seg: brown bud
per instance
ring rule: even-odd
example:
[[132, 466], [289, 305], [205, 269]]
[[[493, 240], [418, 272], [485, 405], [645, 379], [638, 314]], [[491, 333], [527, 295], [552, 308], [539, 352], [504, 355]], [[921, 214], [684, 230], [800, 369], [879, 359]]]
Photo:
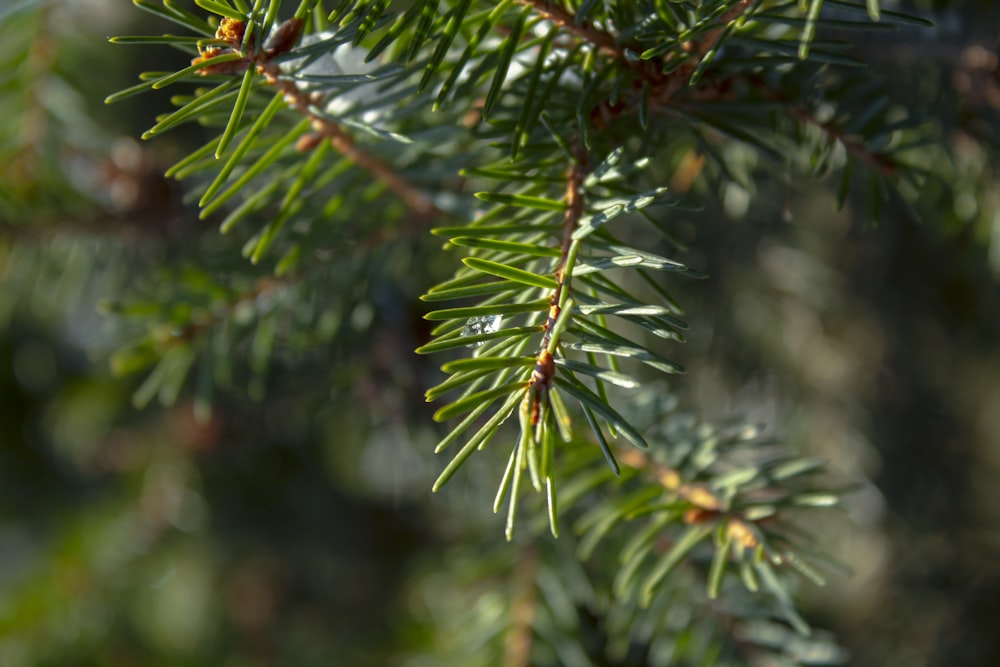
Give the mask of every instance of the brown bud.
[[684, 512], [682, 519], [687, 525], [699, 524], [707, 522], [715, 518], [716, 513], [710, 510], [706, 510], [701, 508], [690, 508]]
[[304, 21], [300, 18], [293, 17], [282, 23], [267, 41], [265, 45], [265, 52], [268, 57], [274, 57], [290, 50], [296, 45], [304, 27]]
[[[213, 74], [223, 74], [242, 73], [248, 68], [249, 61], [245, 59], [229, 61], [214, 64], [198, 69], [197, 73], [202, 76]], [[231, 53], [231, 50], [214, 47], [208, 47], [201, 51], [201, 55], [192, 60], [192, 65], [197, 65], [210, 59], [227, 53]]]
[[303, 153], [309, 152], [316, 148], [323, 139], [322, 135], [315, 133], [310, 133], [300, 137], [297, 141], [295, 147], [298, 152]]
[[745, 523], [739, 520], [733, 519], [727, 524], [726, 531], [728, 537], [743, 549], [750, 548], [755, 548], [759, 542], [757, 537], [753, 530]]
[[702, 484], [685, 484], [682, 488], [683, 494], [686, 499], [699, 508], [707, 510], [718, 510], [722, 509], [722, 501], [712, 493]]
[[552, 379], [555, 374], [555, 368], [554, 359], [551, 353], [544, 349], [538, 356], [531, 378], [532, 383], [538, 386], [547, 387], [551, 384]]
[[244, 21], [233, 19], [229, 17], [223, 17], [216, 32], [216, 38], [224, 40], [233, 47], [237, 49], [241, 47], [245, 33], [246, 25]]
[[192, 64], [196, 64], [215, 57], [222, 55], [229, 50], [213, 46], [204, 47], [199, 49], [200, 57], [196, 58], [192, 61]]

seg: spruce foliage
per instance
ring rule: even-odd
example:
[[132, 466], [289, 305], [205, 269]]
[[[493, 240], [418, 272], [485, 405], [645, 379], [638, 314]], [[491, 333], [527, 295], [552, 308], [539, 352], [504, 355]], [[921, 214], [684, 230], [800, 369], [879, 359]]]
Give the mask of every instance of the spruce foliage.
[[492, 452], [492, 510], [505, 516], [506, 551], [488, 554], [471, 548], [453, 560], [444, 595], [432, 586], [424, 594], [436, 640], [412, 665], [829, 664], [843, 660], [842, 650], [798, 614], [792, 598], [801, 582], [822, 583], [836, 568], [797, 526], [819, 520], [840, 498], [815, 475], [823, 463], [763, 437], [753, 424], [703, 424], [679, 408], [663, 380], [683, 371], [674, 352], [689, 333], [676, 286], [706, 277], [671, 233], [671, 220], [722, 190], [752, 202], [760, 169], [839, 180], [839, 204], [862, 196], [873, 219], [887, 199], [911, 203], [933, 175], [919, 150], [927, 141], [922, 119], [899, 112], [851, 50], [852, 31], [916, 30], [928, 23], [918, 17], [844, 0], [559, 1], [373, 0], [303, 0], [291, 8], [276, 0], [133, 0], [136, 6], [159, 17], [171, 34], [111, 38], [123, 48], [164, 44], [183, 54], [175, 67], [145, 73], [136, 85], [108, 96], [108, 103], [168, 88], [172, 94], [142, 138], [152, 140], [192, 122], [210, 128], [210, 140], [169, 168], [202, 215], [242, 248], [243, 264], [218, 256], [199, 257], [163, 276], [159, 289], [107, 307], [135, 332], [134, 343], [113, 357], [118, 374], [144, 373], [134, 403], [171, 402], [190, 389], [204, 418], [218, 392], [246, 383], [257, 396], [275, 359], [317, 359], [343, 335], [358, 287], [387, 277], [404, 243], [443, 242], [441, 280], [421, 295], [432, 330], [416, 353], [439, 355], [444, 376], [425, 394], [437, 406], [432, 419], [447, 424], [435, 449], [445, 457], [434, 491], [461, 473], [474, 454]]

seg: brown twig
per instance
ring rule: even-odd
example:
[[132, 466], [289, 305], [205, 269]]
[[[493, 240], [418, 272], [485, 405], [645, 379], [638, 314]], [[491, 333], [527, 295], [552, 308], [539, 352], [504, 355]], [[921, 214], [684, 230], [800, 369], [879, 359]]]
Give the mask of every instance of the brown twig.
[[550, 298], [548, 314], [534, 369], [531, 376], [527, 395], [532, 402], [531, 409], [531, 425], [537, 424], [540, 412], [540, 405], [554, 377], [555, 367], [553, 355], [549, 349], [553, 328], [561, 313], [564, 294], [568, 288], [567, 264], [573, 240], [573, 235], [584, 213], [583, 182], [588, 172], [587, 163], [587, 154], [582, 148], [578, 148], [576, 157], [569, 171], [565, 195], [566, 209], [563, 217], [560, 261], [554, 273], [557, 284]]
[[595, 27], [588, 21], [577, 24], [574, 17], [563, 5], [551, 0], [520, 0], [523, 4], [530, 7], [539, 15], [551, 21], [564, 30], [584, 41], [594, 45], [600, 50], [618, 60], [626, 61], [624, 48], [620, 45], [610, 33]]
[[[749, 7], [749, 0], [742, 0], [720, 17], [718, 27], [708, 31], [695, 42], [690, 42], [684, 45], [685, 50], [695, 54], [671, 74], [648, 80], [654, 86], [650, 95], [650, 101], [661, 106], [668, 106], [689, 79], [708, 51], [716, 42], [727, 24], [736, 19]], [[849, 154], [870, 168], [887, 176], [894, 176], [899, 166], [891, 157], [869, 151], [860, 140], [845, 134], [834, 124], [820, 120], [810, 111], [802, 107], [792, 106], [790, 100], [780, 99], [789, 106], [789, 113], [802, 122], [813, 125], [841, 143]], [[716, 82], [715, 90], [710, 92], [709, 97], [718, 97], [721, 91], [726, 91], [731, 87], [727, 81]], [[762, 81], [754, 81], [757, 86], [766, 90], [766, 83]], [[664, 57], [664, 62], [670, 55]]]
[[667, 104], [689, 79], [708, 51], [714, 45], [725, 28], [727, 24], [738, 18], [749, 6], [751, 0], [741, 0], [720, 17], [718, 26], [708, 31], [700, 39], [682, 45], [685, 51], [693, 54], [687, 61], [666, 77], [666, 83], [656, 96], [650, 96], [661, 104]]
[[725, 525], [725, 531], [729, 539], [740, 549], [751, 549], [758, 546], [757, 525], [762, 521], [746, 519], [739, 511], [729, 509], [726, 503], [705, 484], [685, 482], [678, 471], [666, 465], [653, 460], [648, 454], [634, 449], [628, 449], [619, 453], [618, 458], [622, 463], [643, 472], [654, 479], [667, 490], [693, 505], [682, 514], [682, 521], [687, 524], [700, 524], [711, 521], [720, 522]]
[[402, 198], [408, 206], [422, 215], [429, 215], [438, 211], [426, 194], [400, 175], [385, 162], [360, 148], [353, 138], [344, 131], [341, 125], [330, 119], [318, 115], [310, 109], [313, 103], [308, 94], [298, 88], [294, 82], [280, 78], [280, 69], [267, 59], [262, 62], [258, 60], [255, 64], [268, 83], [284, 92], [286, 104], [310, 118], [312, 128], [317, 134], [328, 139], [335, 149], [356, 165], [367, 171]]
[[[719, 25], [698, 38], [681, 45], [680, 50], [687, 54], [687, 60], [673, 71], [665, 74], [663, 70], [671, 59], [680, 57], [679, 52], [669, 52], [657, 58], [646, 60], [638, 60], [634, 57], [629, 57], [628, 48], [619, 43], [611, 33], [596, 27], [590, 22], [576, 23], [573, 16], [561, 5], [551, 0], [520, 0], [524, 4], [530, 6], [538, 13], [579, 39], [592, 45], [600, 52], [609, 56], [636, 75], [633, 94], [638, 95], [647, 86], [651, 106], [668, 106], [690, 78], [704, 56], [715, 43], [727, 24], [739, 17], [749, 6], [750, 0], [741, 0], [718, 19]], [[591, 114], [592, 122], [599, 127], [605, 126], [614, 118], [627, 111], [634, 112], [639, 108], [635, 103], [627, 104], [620, 101], [613, 106], [608, 99], [594, 107]]]
[[895, 175], [898, 169], [897, 163], [889, 156], [869, 151], [862, 141], [846, 134], [838, 127], [832, 123], [820, 120], [810, 111], [802, 107], [791, 107], [789, 111], [792, 116], [804, 123], [812, 125], [818, 128], [828, 136], [840, 142], [848, 154], [864, 164], [874, 171], [877, 171], [888, 177]]
[[[696, 40], [684, 44], [681, 49], [689, 55], [685, 62], [669, 74], [662, 74], [663, 66], [672, 58], [678, 57], [677, 53], [667, 53], [657, 59], [638, 62], [626, 56], [626, 47], [620, 44], [612, 34], [587, 22], [577, 24], [569, 11], [553, 0], [520, 0], [525, 4], [575, 37], [594, 46], [597, 50], [614, 59], [637, 74], [636, 89], [649, 86], [649, 100], [653, 108], [672, 106], [675, 97], [689, 79], [708, 51], [716, 42], [727, 24], [739, 17], [750, 5], [749, 0], [741, 0], [718, 19], [718, 26], [706, 32]], [[789, 106], [789, 113], [802, 122], [813, 125], [841, 143], [850, 155], [875, 171], [891, 176], [897, 172], [898, 166], [890, 157], [869, 151], [862, 142], [845, 134], [835, 125], [820, 120], [807, 109], [790, 105], [791, 101], [780, 99]], [[613, 105], [606, 99], [594, 108], [591, 115], [592, 121], [603, 126], [626, 111], [634, 111], [638, 105], [620, 103]], [[706, 97], [717, 97], [729, 88], [727, 81], [717, 82], [716, 89]], [[755, 85], [767, 89], [763, 81], [755, 81]]]
[[873, 152], [868, 149], [861, 140], [846, 133], [834, 123], [821, 120], [809, 109], [801, 104], [789, 99], [784, 93], [769, 86], [763, 78], [757, 75], [748, 76], [748, 82], [762, 92], [767, 99], [787, 106], [789, 114], [801, 123], [814, 126], [830, 137], [840, 142], [844, 147], [847, 153], [873, 170], [880, 172], [885, 176], [890, 177], [896, 174], [900, 165], [888, 155]]
[[[551, 0], [520, 0], [525, 4], [575, 37], [594, 46], [597, 50], [614, 59], [637, 74], [636, 88], [640, 89], [645, 85], [650, 87], [649, 99], [653, 108], [671, 106], [675, 97], [689, 79], [708, 51], [717, 41], [727, 24], [738, 18], [750, 5], [750, 0], [742, 0], [734, 5], [718, 19], [718, 26], [706, 32], [696, 40], [685, 43], [681, 48], [690, 56], [684, 63], [669, 74], [662, 74], [663, 66], [672, 58], [678, 57], [678, 53], [667, 53], [657, 59], [638, 62], [625, 56], [627, 48], [619, 43], [613, 35], [587, 21], [577, 24], [572, 14], [560, 4]], [[843, 133], [836, 125], [819, 120], [808, 109], [793, 106], [789, 100], [779, 99], [789, 105], [789, 113], [802, 122], [813, 125], [842, 144], [847, 153], [870, 168], [887, 176], [894, 176], [900, 166], [888, 156], [869, 151], [862, 142]], [[593, 122], [604, 125], [624, 112], [636, 110], [637, 104], [612, 104], [606, 100], [595, 107], [591, 115]], [[720, 91], [728, 90], [727, 82], [717, 83], [716, 89], [707, 97], [719, 97]], [[755, 84], [766, 89], [764, 82], [756, 80]]]
[[626, 449], [617, 454], [620, 462], [630, 467], [645, 471], [655, 478], [664, 488], [675, 493], [692, 504], [696, 509], [708, 512], [716, 512], [723, 508], [724, 504], [720, 498], [713, 493], [703, 484], [684, 482], [680, 473], [672, 468], [655, 461], [645, 453], [634, 449]]

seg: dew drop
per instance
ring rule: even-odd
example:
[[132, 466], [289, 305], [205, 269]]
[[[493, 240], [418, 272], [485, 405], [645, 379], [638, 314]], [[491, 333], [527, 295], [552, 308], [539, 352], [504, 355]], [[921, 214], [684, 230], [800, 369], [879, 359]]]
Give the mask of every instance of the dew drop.
[[[502, 315], [488, 315], [475, 317], [468, 319], [463, 329], [462, 337], [472, 336], [494, 332], [498, 330], [502, 319]], [[482, 345], [484, 341], [479, 341], [468, 345], [467, 347], [475, 348]]]

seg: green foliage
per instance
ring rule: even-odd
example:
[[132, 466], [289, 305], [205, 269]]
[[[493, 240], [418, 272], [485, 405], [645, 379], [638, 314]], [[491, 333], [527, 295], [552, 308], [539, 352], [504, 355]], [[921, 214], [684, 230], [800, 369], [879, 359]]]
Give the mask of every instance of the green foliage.
[[[846, 657], [826, 633], [812, 633], [791, 605], [786, 586], [775, 573], [776, 567], [791, 565], [812, 581], [822, 583], [822, 575], [804, 560], [797, 531], [778, 517], [790, 507], [836, 503], [836, 498], [803, 492], [774, 493], [780, 481], [807, 476], [822, 464], [814, 459], [790, 458], [774, 443], [761, 439], [754, 428], [736, 425], [716, 429], [678, 410], [669, 399], [647, 395], [628, 416], [657, 442], [671, 442], [671, 447], [652, 445], [648, 453], [631, 452], [623, 457], [628, 462], [617, 481], [609, 470], [594, 466], [596, 449], [581, 440], [564, 445], [571, 470], [559, 495], [573, 504], [574, 538], [516, 543], [498, 552], [464, 548], [446, 556], [451, 563], [447, 574], [430, 574], [420, 594], [420, 609], [439, 623], [426, 629], [434, 635], [435, 653], [415, 657], [406, 664], [489, 665], [515, 655], [530, 665], [673, 664], [747, 665], [747, 654], [778, 664], [839, 664]], [[739, 457], [744, 467], [732, 467]]]
[[[442, 363], [446, 377], [425, 394], [440, 405], [433, 419], [458, 422], [443, 433], [435, 452], [452, 451], [433, 488], [438, 491], [477, 451], [501, 449], [493, 511], [506, 507], [508, 541], [526, 509], [537, 546], [516, 545], [534, 573], [523, 576], [551, 599], [531, 629], [543, 638], [522, 664], [587, 664], [599, 651], [573, 641], [582, 608], [602, 621], [612, 659], [624, 659], [633, 644], [648, 647], [649, 663], [739, 661], [740, 636], [764, 649], [781, 665], [840, 656], [825, 640], [795, 638], [776, 617], [804, 638], [811, 631], [792, 604], [793, 571], [821, 584], [808, 541], [794, 530], [796, 515], [837, 504], [837, 496], [808, 476], [819, 464], [757, 439], [748, 427], [716, 428], [676, 415], [657, 379], [682, 372], [673, 345], [685, 340], [684, 310], [672, 294], [683, 281], [707, 277], [683, 259], [670, 223], [716, 187], [736, 193], [726, 205], [746, 213], [761, 172], [839, 178], [842, 205], [860, 188], [875, 219], [886, 198], [914, 202], [936, 173], [921, 161], [928, 136], [923, 120], [894, 107], [841, 35], [854, 30], [890, 30], [925, 25], [921, 18], [880, 9], [877, 2], [732, 0], [557, 3], [507, 0], [494, 6], [423, 0], [398, 8], [380, 0], [301, 1], [292, 12], [278, 1], [136, 2], [137, 6], [187, 34], [111, 38], [122, 50], [160, 44], [184, 55], [177, 67], [143, 73], [138, 84], [107, 97], [109, 103], [170, 87], [174, 95], [142, 137], [150, 141], [193, 124], [204, 127], [210, 139], [168, 168], [193, 204], [241, 249], [245, 264], [201, 246], [129, 297], [106, 305], [132, 334], [132, 344], [112, 358], [117, 374], [146, 373], [132, 399], [141, 408], [156, 398], [168, 406], [194, 387], [197, 415], [209, 420], [216, 394], [244, 385], [260, 401], [271, 365], [317, 360], [352, 331], [358, 287], [408, 268], [386, 258], [402, 250], [388, 242], [429, 230], [446, 244], [432, 259], [455, 270], [423, 295], [433, 328], [417, 352], [461, 354]], [[515, 597], [510, 611], [471, 625], [470, 648], [496, 641], [498, 620], [517, 616]], [[570, 524], [579, 541], [576, 557], [536, 536], [539, 517], [556, 537]], [[597, 574], [589, 584], [560, 581], [577, 556]], [[685, 159], [700, 166], [677, 194], [666, 185]], [[712, 615], [718, 598], [731, 629]], [[679, 597], [691, 612], [678, 621]]]

